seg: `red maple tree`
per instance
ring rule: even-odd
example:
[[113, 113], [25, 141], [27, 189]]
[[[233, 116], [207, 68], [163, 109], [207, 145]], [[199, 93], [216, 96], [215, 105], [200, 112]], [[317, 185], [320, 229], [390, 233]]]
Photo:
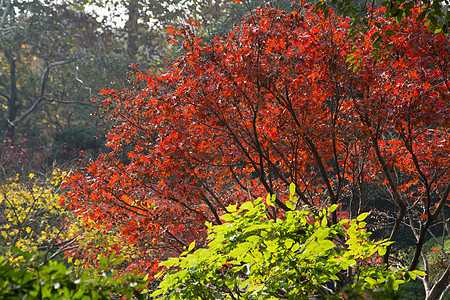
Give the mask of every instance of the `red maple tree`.
[[[408, 266], [410, 270], [417, 267], [426, 234], [430, 227], [442, 221], [444, 206], [449, 204], [450, 132], [449, 81], [450, 59], [447, 36], [430, 33], [422, 22], [416, 20], [419, 9], [415, 8], [400, 24], [382, 17], [373, 19], [366, 30], [354, 39], [348, 39], [348, 21], [333, 14], [326, 18], [308, 5], [288, 13], [266, 6], [251, 13], [235, 31], [206, 43], [195, 32], [195, 24], [173, 31], [173, 42], [179, 41], [185, 51], [162, 75], [152, 75], [135, 70], [132, 75], [133, 87], [121, 91], [104, 90], [103, 113], [113, 125], [108, 134], [108, 145], [112, 151], [73, 175], [69, 182], [65, 203], [89, 219], [119, 233], [125, 243], [132, 243], [142, 254], [134, 267], [155, 271], [156, 260], [180, 251], [194, 239], [200, 246], [205, 237], [205, 221], [220, 223], [219, 215], [226, 212], [227, 205], [269, 193], [277, 195], [278, 208], [267, 213], [272, 217], [283, 216], [285, 192], [292, 181], [297, 186], [298, 206], [321, 207], [339, 203], [350, 217], [368, 209], [381, 198], [387, 198], [396, 206], [389, 237], [394, 242], [402, 225], [408, 223], [417, 239], [415, 256]], [[389, 250], [384, 257], [386, 264], [392, 254]], [[334, 214], [331, 222], [336, 222], [341, 216]], [[371, 41], [381, 35], [378, 45]]]

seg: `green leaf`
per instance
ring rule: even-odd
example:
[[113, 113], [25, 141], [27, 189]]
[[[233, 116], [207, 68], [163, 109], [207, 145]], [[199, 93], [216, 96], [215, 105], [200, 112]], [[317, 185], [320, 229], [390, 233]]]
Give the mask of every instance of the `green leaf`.
[[167, 261], [163, 262], [162, 262], [158, 265], [162, 266], [166, 266], [168, 268], [173, 267], [171, 266], [178, 265], [179, 263], [179, 258], [173, 257], [171, 259], [170, 257]]
[[295, 252], [300, 248], [300, 244], [298, 243], [294, 243], [294, 244], [290, 250], [291, 252]]
[[417, 279], [416, 278], [416, 274], [413, 272], [408, 272], [404, 275], [406, 276], [407, 275], [413, 280]]
[[189, 245], [188, 250], [188, 252], [190, 252], [194, 249], [195, 245], [195, 241], [194, 241]]
[[240, 207], [241, 212], [243, 210], [250, 210], [254, 208], [254, 206], [252, 202], [248, 201], [249, 202], [244, 202]]
[[373, 286], [377, 285], [377, 281], [374, 279], [370, 277], [365, 277], [364, 280]]
[[412, 270], [414, 271], [410, 271], [418, 276], [423, 276], [421, 277], [426, 276], [426, 273], [422, 271], [418, 270]]
[[286, 206], [291, 210], [295, 210], [295, 206], [293, 202], [292, 204], [292, 202], [288, 200], [288, 201], [285, 202]]
[[368, 215], [368, 213], [364, 213], [360, 214], [357, 218], [357, 221], [360, 222], [364, 220], [365, 220]]
[[103, 255], [101, 255], [100, 262], [100, 267], [102, 270], [106, 270], [107, 268], [107, 263], [108, 265], [107, 258]]
[[426, 10], [422, 11], [419, 15], [416, 20], [418, 21], [422, 21], [425, 17], [426, 15], [426, 11], [424, 11]]
[[230, 221], [234, 220], [234, 218], [232, 214], [225, 214], [219, 217], [221, 218], [221, 219], [225, 221]]
[[285, 242], [285, 247], [288, 249], [290, 249], [293, 244], [294, 244], [294, 240], [290, 239], [286, 239]]
[[336, 211], [337, 207], [338, 209], [338, 204], [333, 204], [328, 210], [329, 212], [333, 212]]
[[250, 248], [252, 247], [253, 243], [248, 242], [244, 242], [240, 244], [227, 255], [232, 258], [237, 258], [241, 256], [243, 254], [249, 251]]
[[393, 286], [392, 287], [394, 291], [397, 291], [399, 287], [399, 285], [405, 282], [404, 280], [396, 280], [393, 282]]
[[295, 188], [296, 188], [294, 183], [291, 183], [289, 187], [290, 194], [291, 196], [295, 194]]
[[237, 210], [237, 205], [230, 205], [227, 207], [227, 211], [230, 213], [238, 211]]
[[370, 56], [373, 57], [377, 56], [379, 54], [380, 50], [379, 49], [376, 49], [372, 50], [372, 51]]
[[108, 262], [111, 262], [114, 258], [116, 256], [116, 252], [114, 249], [109, 256], [108, 258]]
[[111, 266], [115, 266], [120, 264], [125, 261], [125, 257], [122, 257], [118, 258], [111, 262]]
[[355, 55], [352, 53], [348, 55], [347, 58], [345, 62], [349, 62], [349, 61], [353, 60], [353, 59]]

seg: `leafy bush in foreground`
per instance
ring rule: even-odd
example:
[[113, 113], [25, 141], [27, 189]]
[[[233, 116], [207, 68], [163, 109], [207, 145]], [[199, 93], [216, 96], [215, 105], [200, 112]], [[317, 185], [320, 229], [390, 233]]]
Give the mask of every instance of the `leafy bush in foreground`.
[[391, 270], [376, 262], [378, 255], [384, 255], [387, 246], [392, 243], [386, 240], [375, 242], [368, 240], [370, 233], [366, 231], [364, 219], [369, 215], [365, 213], [353, 220], [341, 220], [337, 225], [330, 225], [328, 219], [331, 213], [337, 209], [337, 205], [333, 205], [329, 209], [314, 213], [308, 210], [294, 210], [295, 197], [293, 196], [295, 189], [292, 184], [290, 199], [286, 205], [293, 210], [287, 212], [284, 219], [268, 219], [267, 209], [274, 206], [274, 197], [267, 197], [266, 204], [260, 198], [252, 202], [246, 202], [239, 206], [228, 206], [228, 213], [221, 217], [224, 223], [220, 225], [207, 224], [209, 228], [209, 247], [195, 250], [195, 242], [178, 258], [172, 258], [161, 264], [169, 268], [158, 275], [165, 275], [157, 291], [151, 296], [160, 296], [164, 299], [306, 299], [311, 295], [320, 295], [323, 299], [356, 298], [370, 296], [391, 299], [400, 284], [423, 273], [418, 271], [406, 272], [399, 270]]
[[67, 268], [63, 263], [58, 263], [54, 261], [50, 261], [48, 265], [39, 265], [37, 257], [27, 252], [23, 252], [19, 249], [15, 247], [14, 251], [25, 258], [27, 262], [22, 269], [10, 264], [4, 257], [0, 257], [0, 299], [59, 299], [110, 299], [112, 294], [125, 295], [127, 300], [134, 296], [137, 300], [145, 298], [139, 292], [145, 285], [139, 275], [130, 275], [120, 278], [116, 278], [114, 272], [109, 271], [110, 267], [122, 261], [116, 260], [113, 253], [109, 258], [105, 257], [102, 259], [103, 263], [103, 276], [94, 276], [84, 273], [77, 277], [74, 273], [71, 268]]

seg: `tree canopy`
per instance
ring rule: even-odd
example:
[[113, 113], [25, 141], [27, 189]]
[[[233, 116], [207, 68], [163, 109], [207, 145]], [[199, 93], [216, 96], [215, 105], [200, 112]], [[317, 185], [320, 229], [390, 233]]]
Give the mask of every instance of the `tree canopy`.
[[[364, 211], [373, 210], [373, 219], [383, 219], [378, 225], [387, 228], [389, 242], [397, 241], [401, 230], [409, 230], [416, 240], [412, 260], [401, 263], [411, 271], [417, 269], [427, 233], [433, 227], [442, 228], [444, 235], [449, 234], [443, 225], [450, 187], [449, 180], [450, 56], [446, 34], [432, 32], [419, 17], [423, 10], [419, 7], [412, 7], [409, 14], [400, 20], [384, 19], [384, 9], [374, 11], [367, 30], [357, 33], [358, 39], [349, 39], [350, 20], [327, 11], [328, 17], [311, 5], [303, 4], [289, 13], [267, 5], [255, 10], [233, 31], [206, 43], [196, 32], [196, 23], [177, 29], [171, 27], [172, 42], [178, 42], [185, 51], [161, 75], [151, 75], [135, 68], [131, 74], [132, 86], [124, 90], [103, 89], [103, 113], [113, 125], [108, 134], [108, 145], [112, 151], [73, 175], [68, 183], [69, 191], [64, 200], [68, 206], [107, 234], [115, 235], [118, 240], [115, 248], [131, 244], [141, 254], [138, 260], [126, 266], [155, 274], [159, 260], [183, 251], [192, 241], [204, 246], [206, 235], [205, 220], [217, 225], [222, 223], [220, 215], [228, 212], [227, 206], [266, 194], [276, 195], [276, 205], [267, 211], [270, 218], [284, 218], [290, 210], [306, 206], [314, 212], [331, 205], [340, 205], [341, 209], [331, 213], [330, 224], [336, 224], [343, 218], [354, 218]], [[450, 276], [450, 265], [432, 286], [425, 277], [427, 297], [433, 298], [444, 286]], [[298, 198], [293, 208], [286, 205], [284, 193], [292, 182], [296, 185]], [[384, 264], [394, 263], [392, 249], [389, 245], [383, 257]], [[84, 254], [86, 261], [95, 264], [95, 257]], [[372, 42], [372, 37], [383, 37], [376, 46]], [[391, 210], [383, 213], [382, 208], [390, 205]], [[427, 272], [427, 256], [422, 257]]]

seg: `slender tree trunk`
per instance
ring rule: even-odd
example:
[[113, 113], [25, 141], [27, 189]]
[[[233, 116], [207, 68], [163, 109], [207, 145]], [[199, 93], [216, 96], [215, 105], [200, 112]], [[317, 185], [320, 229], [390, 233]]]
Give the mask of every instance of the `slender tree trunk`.
[[12, 121], [16, 119], [17, 115], [18, 107], [18, 98], [16, 78], [16, 61], [12, 54], [8, 50], [4, 50], [4, 53], [8, 60], [10, 67], [10, 94], [8, 100], [8, 114], [6, 128], [6, 138], [14, 139], [15, 127]]
[[125, 25], [125, 29], [127, 33], [127, 51], [130, 58], [134, 60], [137, 55], [137, 39], [138, 35], [137, 31], [138, 27], [138, 0], [131, 0], [127, 6], [128, 12], [128, 19]]

